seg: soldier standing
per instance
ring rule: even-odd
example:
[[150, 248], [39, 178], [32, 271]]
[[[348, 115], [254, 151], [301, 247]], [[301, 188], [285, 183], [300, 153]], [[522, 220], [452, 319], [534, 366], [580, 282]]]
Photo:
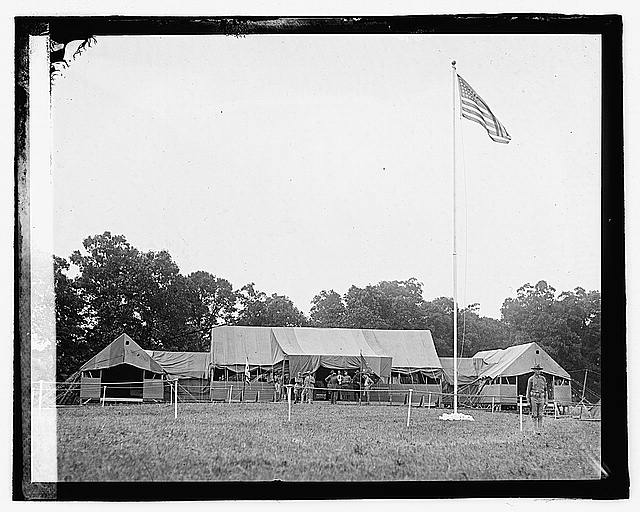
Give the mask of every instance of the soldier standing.
[[325, 380], [327, 383], [327, 388], [329, 392], [331, 403], [332, 404], [336, 403], [338, 383], [338, 375], [332, 370], [329, 376]]
[[530, 405], [532, 419], [537, 433], [539, 433], [542, 426], [542, 421], [544, 413], [544, 407], [546, 406], [548, 395], [547, 383], [546, 379], [541, 373], [542, 368], [540, 364], [537, 364], [531, 368], [535, 372], [528, 380], [527, 384], [526, 397]]
[[304, 404], [304, 402], [313, 403], [313, 386], [315, 382], [310, 371], [305, 375], [304, 380], [303, 396], [302, 400]]
[[370, 390], [373, 384], [373, 381], [368, 374], [365, 373], [364, 376], [363, 387], [364, 385], [364, 397], [366, 401], [368, 405], [370, 401], [370, 394], [369, 390]]
[[280, 397], [280, 391], [281, 389], [280, 376], [275, 374], [273, 382], [274, 386], [274, 401], [279, 401]]
[[303, 378], [301, 372], [298, 372], [295, 378], [294, 385], [294, 403], [298, 403], [300, 402], [303, 385]]

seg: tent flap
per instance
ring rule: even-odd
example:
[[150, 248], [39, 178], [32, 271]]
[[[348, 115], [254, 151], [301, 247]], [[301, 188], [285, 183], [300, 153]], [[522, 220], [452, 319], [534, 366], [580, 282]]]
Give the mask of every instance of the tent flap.
[[185, 378], [207, 379], [209, 375], [210, 359], [210, 352], [178, 352], [156, 351], [145, 351], [170, 375]]

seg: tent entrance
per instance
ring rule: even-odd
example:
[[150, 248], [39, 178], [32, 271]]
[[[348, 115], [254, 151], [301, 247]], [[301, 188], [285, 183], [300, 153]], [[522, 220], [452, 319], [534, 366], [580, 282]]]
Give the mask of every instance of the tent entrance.
[[[529, 377], [533, 375], [533, 371], [525, 374], [519, 375], [517, 377], [517, 396], [521, 396], [526, 397], [527, 384]], [[549, 385], [550, 384], [549, 377], [545, 375], [545, 379], [546, 377]]]
[[102, 388], [106, 387], [106, 399], [130, 398], [143, 399], [143, 370], [134, 366], [126, 364], [121, 364], [113, 367], [102, 369]]
[[321, 366], [316, 370], [315, 375], [315, 381], [318, 382], [322, 382], [323, 386], [327, 386], [326, 385], [325, 379], [330, 375], [331, 371], [336, 371], [337, 373], [337, 370], [335, 370], [329, 369], [323, 366]]

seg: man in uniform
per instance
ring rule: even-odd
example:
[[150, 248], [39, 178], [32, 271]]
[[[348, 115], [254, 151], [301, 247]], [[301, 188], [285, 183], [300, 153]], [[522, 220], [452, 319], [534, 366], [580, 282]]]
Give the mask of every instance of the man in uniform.
[[369, 374], [365, 373], [364, 376], [363, 381], [364, 393], [364, 397], [366, 401], [368, 405], [370, 401], [370, 394], [369, 390], [370, 390], [373, 384], [373, 380], [370, 378]]
[[338, 375], [332, 370], [329, 376], [325, 380], [330, 395], [331, 403], [334, 404], [336, 403], [337, 395], [338, 392], [337, 389], [339, 385], [338, 382]]
[[307, 372], [304, 378], [304, 386], [303, 390], [302, 399], [303, 403], [307, 402], [312, 404], [313, 398], [313, 386], [315, 382], [312, 376], [311, 372]]
[[301, 394], [304, 381], [301, 372], [297, 372], [294, 383], [294, 403], [299, 403], [301, 398]]
[[274, 401], [280, 401], [280, 398], [282, 386], [281, 377], [280, 375], [275, 375], [274, 380]]
[[547, 402], [548, 394], [546, 378], [541, 373], [542, 368], [539, 363], [532, 367], [534, 373], [528, 380], [527, 384], [526, 397], [531, 409], [531, 414], [535, 430], [539, 433], [542, 426], [542, 421], [544, 413], [544, 408]]

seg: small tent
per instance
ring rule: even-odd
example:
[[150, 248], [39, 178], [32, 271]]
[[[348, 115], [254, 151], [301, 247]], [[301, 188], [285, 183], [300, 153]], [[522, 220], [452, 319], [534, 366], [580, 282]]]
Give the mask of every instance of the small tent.
[[157, 400], [163, 400], [163, 382], [165, 371], [154, 359], [126, 334], [122, 334], [101, 351], [89, 360], [80, 368], [81, 378], [81, 399], [96, 399], [102, 397], [108, 399], [128, 401]]
[[[542, 373], [546, 375], [551, 396], [559, 405], [568, 405], [571, 401], [570, 375], [537, 343], [528, 343], [500, 349], [480, 351], [470, 358], [458, 358], [458, 373], [459, 393], [473, 398], [477, 394], [479, 403], [516, 404], [519, 396], [526, 394], [526, 387], [529, 376], [533, 373], [531, 367], [539, 363], [543, 368]], [[444, 370], [447, 392], [451, 392], [453, 384], [453, 358], [441, 358]]]

